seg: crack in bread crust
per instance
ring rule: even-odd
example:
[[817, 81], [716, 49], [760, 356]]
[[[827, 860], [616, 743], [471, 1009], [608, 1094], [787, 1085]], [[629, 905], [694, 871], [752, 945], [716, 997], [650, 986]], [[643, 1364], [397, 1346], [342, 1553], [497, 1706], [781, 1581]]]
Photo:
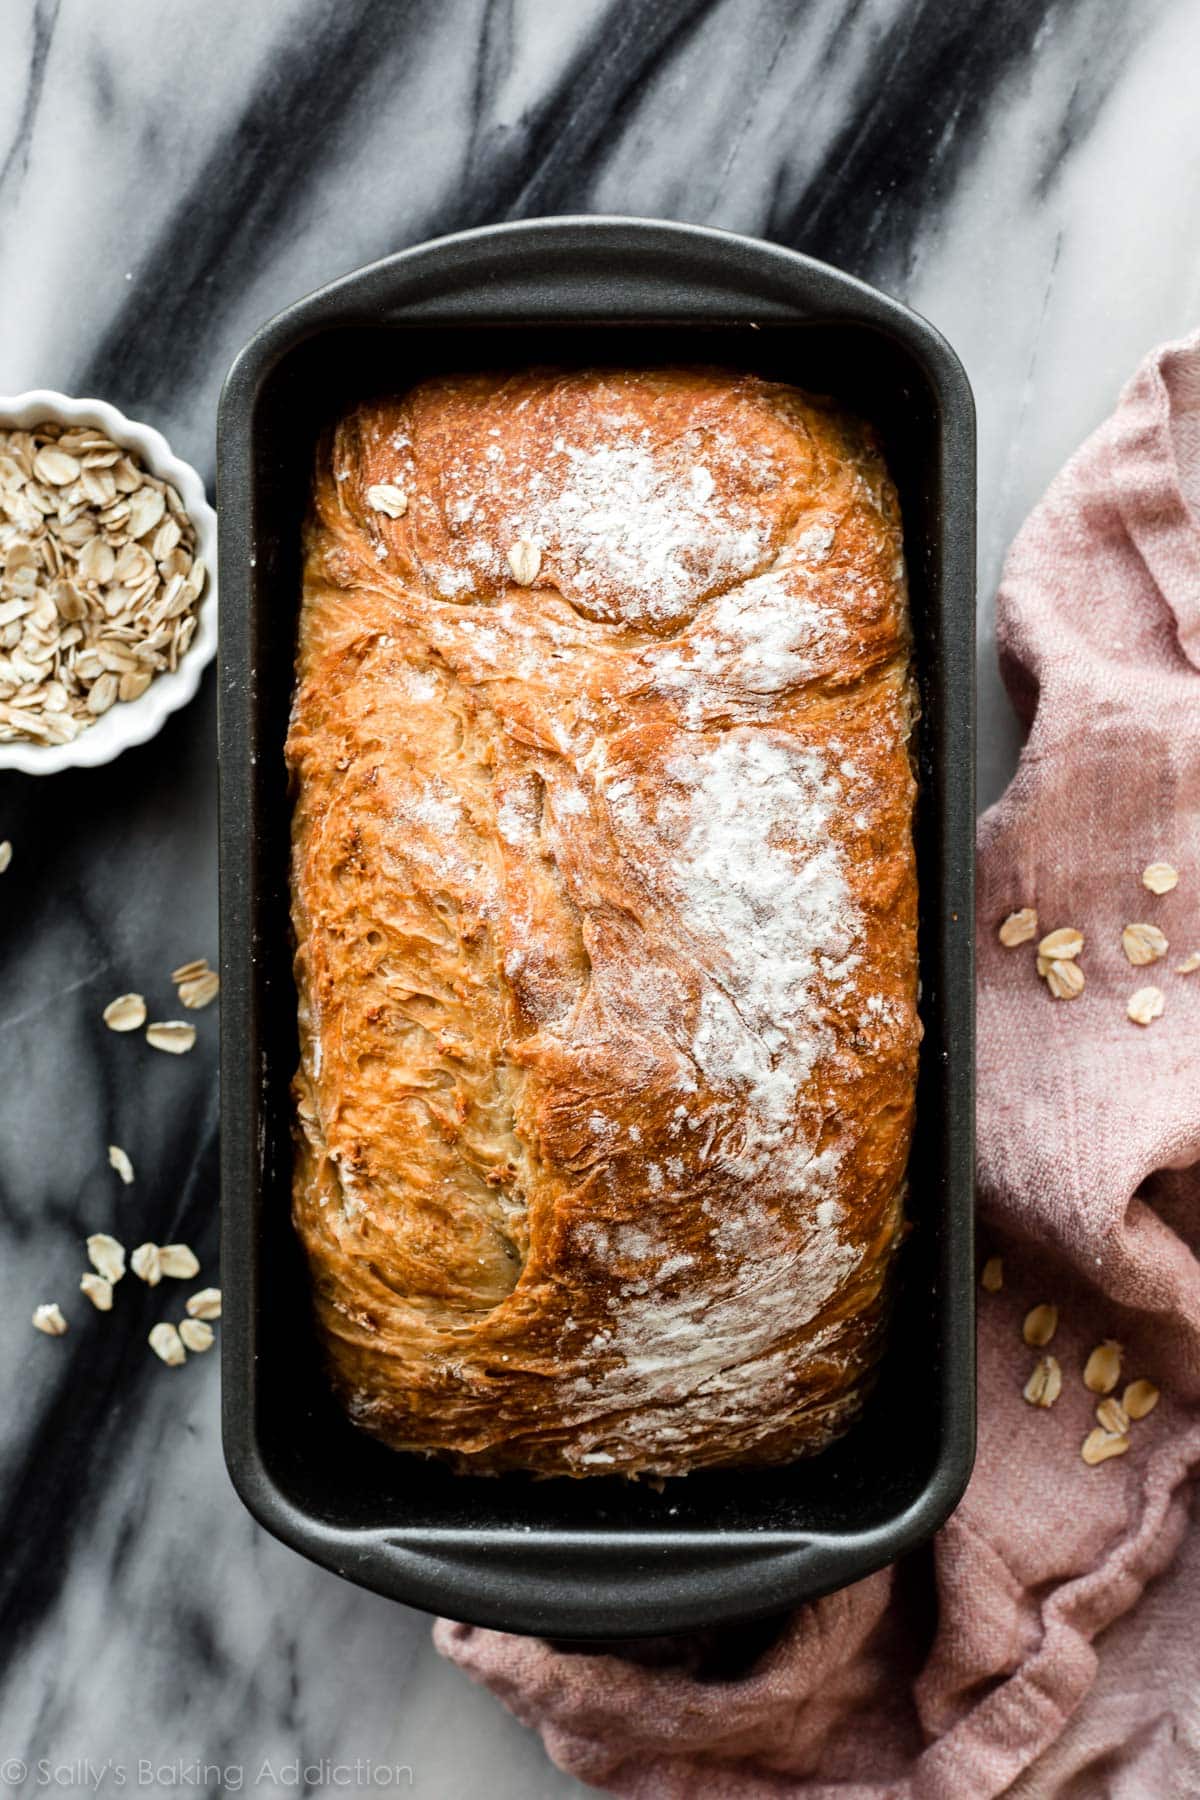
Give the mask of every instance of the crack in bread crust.
[[[701, 1467], [782, 1461], [822, 1447], [856, 1415], [879, 1352], [912, 1123], [918, 1038], [910, 732], [915, 717], [898, 503], [870, 433], [829, 405], [778, 385], [715, 370], [446, 377], [349, 413], [321, 448], [314, 487], [288, 758], [294, 781], [293, 904], [301, 1035], [294, 1204], [334, 1381], [355, 1420], [390, 1443], [486, 1472], [674, 1474]], [[532, 584], [513, 581], [506, 550], [523, 537], [541, 553]], [[399, 518], [370, 504], [380, 483], [406, 494]]]

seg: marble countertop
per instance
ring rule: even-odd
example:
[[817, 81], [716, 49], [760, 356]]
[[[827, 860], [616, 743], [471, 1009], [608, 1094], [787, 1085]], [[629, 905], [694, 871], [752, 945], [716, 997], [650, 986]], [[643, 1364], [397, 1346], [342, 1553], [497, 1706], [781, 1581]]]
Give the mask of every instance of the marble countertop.
[[[991, 601], [1006, 544], [1050, 475], [1105, 412], [1145, 349], [1200, 322], [1200, 8], [1177, 0], [588, 0], [274, 1], [165, 8], [155, 0], [17, 0], [0, 10], [0, 392], [42, 385], [104, 397], [159, 428], [212, 482], [215, 398], [226, 366], [255, 325], [292, 298], [383, 253], [462, 226], [547, 212], [603, 211], [677, 217], [763, 235], [837, 262], [915, 305], [946, 333], [965, 361], [980, 406], [980, 802], [997, 795], [1015, 760], [1016, 734], [995, 672]], [[3, 1759], [49, 1760], [57, 1791], [83, 1791], [91, 1768], [155, 1794], [223, 1791], [197, 1764], [245, 1770], [246, 1791], [300, 1793], [289, 1760], [408, 1766], [420, 1794], [538, 1800], [584, 1792], [548, 1764], [538, 1742], [432, 1653], [427, 1620], [322, 1573], [263, 1535], [233, 1496], [220, 1459], [216, 1357], [168, 1372], [151, 1358], [140, 1331], [88, 1317], [76, 1288], [85, 1233], [190, 1241], [216, 1271], [216, 1009], [199, 1016], [199, 1047], [179, 1060], [111, 1038], [98, 1019], [107, 999], [132, 987], [166, 1003], [172, 966], [216, 951], [215, 686], [213, 676], [156, 741], [98, 772], [0, 779], [0, 833], [15, 849], [0, 883], [0, 1343], [3, 1355], [0, 1781], [22, 1792]], [[74, 1330], [60, 1341], [29, 1330], [34, 1301], [68, 1301]], [[128, 1190], [106, 1166], [105, 1145], [123, 1144], [138, 1173]]]

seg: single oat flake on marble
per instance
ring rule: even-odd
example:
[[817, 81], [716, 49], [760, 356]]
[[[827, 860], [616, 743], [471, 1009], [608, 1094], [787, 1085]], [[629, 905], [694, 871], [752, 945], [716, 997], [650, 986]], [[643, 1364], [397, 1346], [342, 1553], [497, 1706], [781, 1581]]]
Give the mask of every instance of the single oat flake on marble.
[[1004, 947], [1011, 948], [1033, 940], [1038, 931], [1038, 916], [1036, 910], [1026, 907], [1010, 913], [1000, 926], [998, 932], [999, 941]]
[[195, 1010], [208, 1006], [217, 996], [220, 986], [220, 980], [216, 972], [206, 969], [197, 975], [179, 983], [178, 990], [179, 999], [185, 1008]]
[[163, 1021], [151, 1023], [146, 1029], [146, 1037], [151, 1046], [166, 1053], [180, 1055], [193, 1049], [196, 1037], [196, 1027], [182, 1021]]
[[80, 1289], [98, 1311], [108, 1312], [112, 1310], [114, 1294], [113, 1284], [102, 1275], [86, 1271], [80, 1278]]
[[189, 1317], [205, 1321], [219, 1319], [221, 1315], [222, 1301], [221, 1290], [217, 1288], [208, 1288], [197, 1291], [186, 1300], [186, 1311]]
[[57, 1303], [41, 1303], [35, 1309], [32, 1316], [32, 1322], [35, 1328], [46, 1335], [61, 1336], [68, 1330], [68, 1324]]
[[131, 1254], [130, 1263], [133, 1273], [151, 1287], [158, 1285], [162, 1278], [161, 1253], [158, 1245], [150, 1240], [137, 1246]]
[[197, 958], [172, 970], [171, 981], [177, 985], [194, 979], [207, 972], [209, 965], [206, 958]]
[[6, 872], [12, 861], [13, 848], [10, 840], [3, 840], [0, 844], [0, 873]]
[[160, 1322], [153, 1327], [149, 1334], [148, 1341], [155, 1354], [168, 1366], [181, 1366], [186, 1360], [186, 1351], [178, 1330], [175, 1325], [168, 1322]]
[[54, 745], [69, 743], [113, 706], [138, 699], [158, 674], [175, 670], [194, 637], [207, 570], [196, 552], [196, 532], [177, 491], [94, 427], [44, 422], [26, 429], [0, 430], [0, 741], [23, 739]]
[[190, 1279], [199, 1273], [199, 1262], [191, 1248], [185, 1244], [176, 1243], [159, 1247], [158, 1257], [159, 1267], [163, 1275], [176, 1279]]
[[211, 1348], [215, 1340], [211, 1325], [200, 1319], [193, 1317], [186, 1317], [178, 1326], [178, 1334], [188, 1350], [198, 1353], [204, 1353]]
[[120, 1241], [105, 1233], [94, 1233], [86, 1239], [86, 1251], [93, 1268], [110, 1283], [117, 1283], [125, 1273], [125, 1250]]
[[1145, 868], [1141, 877], [1143, 885], [1151, 892], [1160, 896], [1172, 891], [1178, 884], [1179, 876], [1177, 870], [1170, 864], [1164, 861], [1152, 863]]
[[116, 1145], [109, 1145], [108, 1150], [108, 1160], [110, 1165], [118, 1174], [123, 1184], [130, 1185], [134, 1182], [134, 1171], [130, 1159], [124, 1149]]
[[143, 997], [135, 992], [116, 997], [105, 1007], [102, 1016], [105, 1024], [114, 1032], [129, 1032], [140, 1028], [146, 1017], [146, 1007]]

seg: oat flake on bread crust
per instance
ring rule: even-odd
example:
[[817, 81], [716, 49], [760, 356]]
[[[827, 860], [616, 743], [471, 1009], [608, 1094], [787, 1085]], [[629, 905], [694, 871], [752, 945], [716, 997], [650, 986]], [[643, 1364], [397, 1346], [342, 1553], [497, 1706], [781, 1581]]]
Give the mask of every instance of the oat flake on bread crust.
[[[301, 1031], [295, 1205], [334, 1381], [354, 1419], [389, 1442], [485, 1472], [676, 1474], [707, 1466], [783, 1461], [821, 1447], [856, 1414], [879, 1353], [912, 1122], [917, 1046], [911, 674], [898, 504], [870, 432], [831, 406], [783, 386], [715, 370], [447, 377], [348, 413], [322, 447], [315, 478], [289, 757], [295, 780], [293, 899]], [[397, 517], [369, 503], [382, 486], [407, 496]]]

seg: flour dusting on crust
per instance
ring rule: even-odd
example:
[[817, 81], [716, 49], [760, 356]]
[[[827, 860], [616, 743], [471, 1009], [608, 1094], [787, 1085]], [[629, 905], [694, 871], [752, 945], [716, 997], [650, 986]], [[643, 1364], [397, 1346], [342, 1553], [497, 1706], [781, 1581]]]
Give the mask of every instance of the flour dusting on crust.
[[828, 1176], [828, 1165], [814, 1164], [816, 1146], [802, 1139], [801, 1097], [819, 1057], [830, 1048], [823, 1003], [830, 991], [848, 982], [858, 965], [861, 922], [845, 881], [842, 853], [828, 830], [844, 786], [818, 751], [738, 728], [713, 741], [683, 744], [666, 762], [661, 793], [647, 817], [631, 782], [617, 780], [605, 794], [626, 852], [659, 887], [704, 975], [689, 1052], [700, 1077], [723, 1102], [728, 1121], [719, 1152], [733, 1175], [793, 1190]]
[[614, 611], [602, 596], [616, 587], [621, 591], [620, 617], [631, 622], [675, 620], [691, 606], [697, 587], [743, 578], [761, 561], [768, 540], [765, 524], [742, 505], [714, 500], [714, 478], [702, 461], [655, 456], [644, 442], [616, 442], [584, 449], [559, 438], [554, 441], [544, 482], [534, 485], [524, 507], [510, 515], [511, 530], [543, 549], [553, 546], [571, 569], [574, 585], [587, 598], [600, 597], [597, 612], [610, 618]]
[[[703, 974], [694, 1028], [685, 1048], [709, 1101], [704, 1116], [708, 1160], [736, 1182], [732, 1196], [703, 1201], [710, 1222], [705, 1263], [669, 1254], [669, 1239], [642, 1230], [639, 1242], [587, 1227], [579, 1236], [600, 1267], [642, 1265], [607, 1302], [611, 1320], [593, 1341], [604, 1371], [580, 1378], [579, 1445], [603, 1442], [606, 1415], [620, 1394], [652, 1395], [669, 1407], [685, 1396], [695, 1416], [724, 1418], [785, 1403], [793, 1374], [791, 1359], [777, 1349], [779, 1337], [809, 1324], [855, 1271], [860, 1255], [843, 1235], [835, 1193], [842, 1149], [836, 1139], [821, 1148], [805, 1093], [817, 1064], [835, 1048], [825, 1009], [830, 995], [846, 991], [859, 965], [863, 926], [830, 825], [844, 797], [845, 780], [819, 751], [743, 728], [681, 748], [667, 761], [662, 791], [647, 811], [626, 779], [609, 784], [605, 795], [626, 853], [657, 881]], [[650, 1187], [657, 1192], [686, 1180], [681, 1158], [650, 1165]], [[677, 1137], [699, 1123], [685, 1100], [675, 1111]], [[660, 1414], [654, 1432], [669, 1441], [679, 1427]], [[778, 1210], [800, 1200], [803, 1212], [783, 1224]], [[588, 1415], [598, 1418], [599, 1437], [589, 1434]]]

